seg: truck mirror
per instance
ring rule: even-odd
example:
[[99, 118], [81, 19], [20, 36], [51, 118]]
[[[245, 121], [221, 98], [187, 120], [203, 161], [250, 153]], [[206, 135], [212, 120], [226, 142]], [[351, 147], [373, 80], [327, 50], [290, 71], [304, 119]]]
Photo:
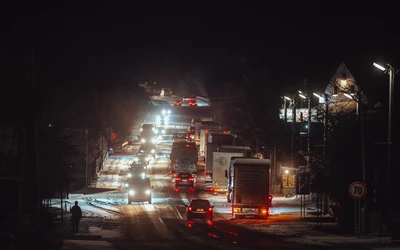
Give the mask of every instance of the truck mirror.
[[227, 170], [223, 171], [225, 172], [225, 178], [228, 178], [228, 171]]

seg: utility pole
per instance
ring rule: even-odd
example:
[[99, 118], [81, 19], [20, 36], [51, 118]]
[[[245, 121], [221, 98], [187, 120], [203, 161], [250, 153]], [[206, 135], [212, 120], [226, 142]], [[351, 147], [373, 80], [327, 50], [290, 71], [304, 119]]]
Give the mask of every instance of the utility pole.
[[324, 96], [325, 105], [324, 108], [325, 109], [324, 114], [324, 127], [323, 140], [324, 148], [323, 153], [324, 159], [326, 162], [327, 154], [327, 149], [328, 125], [328, 115], [329, 113], [328, 94], [325, 93]]
[[292, 122], [291, 147], [291, 167], [294, 167], [295, 145], [296, 124], [296, 95], [293, 95], [292, 100]]
[[[364, 130], [365, 114], [363, 105], [361, 91], [359, 90], [357, 94], [357, 105], [358, 115], [360, 123], [361, 141], [361, 151], [362, 173], [362, 179], [364, 184], [367, 185], [366, 165], [365, 158], [365, 149]], [[364, 199], [363, 204], [363, 210], [361, 214], [361, 235], [365, 235], [367, 216], [368, 212], [367, 207], [367, 203], [368, 205], [367, 199]]]
[[88, 163], [88, 132], [89, 132], [86, 126], [85, 131], [85, 161], [86, 177], [86, 187], [89, 187], [90, 183], [89, 179], [90, 177]]

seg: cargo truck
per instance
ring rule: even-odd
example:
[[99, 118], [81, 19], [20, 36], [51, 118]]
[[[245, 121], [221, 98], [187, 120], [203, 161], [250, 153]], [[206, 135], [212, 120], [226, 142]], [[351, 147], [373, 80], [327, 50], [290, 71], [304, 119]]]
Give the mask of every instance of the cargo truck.
[[229, 171], [227, 174], [228, 180], [228, 200], [232, 205], [232, 218], [250, 218], [267, 219], [269, 212], [271, 196], [269, 190], [271, 163], [269, 159], [265, 159], [235, 157], [231, 159]]
[[173, 147], [171, 152], [170, 159], [171, 163], [170, 168], [170, 173], [172, 177], [172, 181], [174, 181], [174, 177], [175, 179], [177, 173], [182, 172], [189, 172], [193, 174], [195, 176], [197, 175], [197, 171], [198, 151], [196, 147], [187, 146], [189, 147], [184, 146], [186, 147]]
[[230, 170], [229, 169], [231, 158], [232, 157], [245, 157], [245, 153], [243, 152], [213, 152], [212, 177], [212, 191], [215, 195], [220, 194], [227, 194], [228, 190], [228, 180], [225, 173]]

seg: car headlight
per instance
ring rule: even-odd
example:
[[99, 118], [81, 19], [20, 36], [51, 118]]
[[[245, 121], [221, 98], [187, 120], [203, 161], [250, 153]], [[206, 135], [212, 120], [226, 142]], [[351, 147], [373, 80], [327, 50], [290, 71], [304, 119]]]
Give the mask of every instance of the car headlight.
[[130, 173], [128, 173], [127, 177], [128, 175], [128, 178], [132, 177], [132, 174]]
[[145, 139], [141, 139], [141, 142], [144, 143], [147, 141]]
[[145, 192], [148, 196], [151, 192], [151, 190], [146, 190]]
[[157, 139], [156, 138], [152, 138], [151, 142], [154, 143], [158, 142], [157, 141]]
[[157, 134], [160, 132], [157, 130], [155, 130], [154, 133]]
[[125, 187], [129, 187], [129, 184], [127, 183], [126, 182]]
[[155, 150], [153, 149], [152, 148], [151, 153], [155, 153]]
[[161, 113], [162, 113], [164, 116], [167, 112], [164, 108]]
[[162, 132], [164, 135], [166, 131], [165, 130], [164, 128], [162, 131]]
[[169, 117], [167, 116], [163, 119], [167, 122], [169, 121]]
[[168, 115], [171, 114], [171, 110], [169, 110], [167, 111]]
[[146, 174], [145, 173], [141, 173], [141, 176], [144, 178]]
[[135, 194], [134, 190], [130, 190], [129, 193], [129, 195], [133, 195], [132, 196]]

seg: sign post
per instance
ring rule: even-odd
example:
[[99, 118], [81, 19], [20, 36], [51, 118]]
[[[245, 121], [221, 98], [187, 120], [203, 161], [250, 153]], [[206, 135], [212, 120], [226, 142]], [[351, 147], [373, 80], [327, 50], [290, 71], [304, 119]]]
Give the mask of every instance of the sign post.
[[360, 200], [366, 196], [367, 190], [366, 186], [363, 182], [357, 181], [354, 182], [349, 185], [349, 194], [355, 201], [355, 219], [354, 223], [355, 227], [354, 229], [355, 231], [355, 235], [358, 236], [360, 235], [361, 225], [361, 209]]

